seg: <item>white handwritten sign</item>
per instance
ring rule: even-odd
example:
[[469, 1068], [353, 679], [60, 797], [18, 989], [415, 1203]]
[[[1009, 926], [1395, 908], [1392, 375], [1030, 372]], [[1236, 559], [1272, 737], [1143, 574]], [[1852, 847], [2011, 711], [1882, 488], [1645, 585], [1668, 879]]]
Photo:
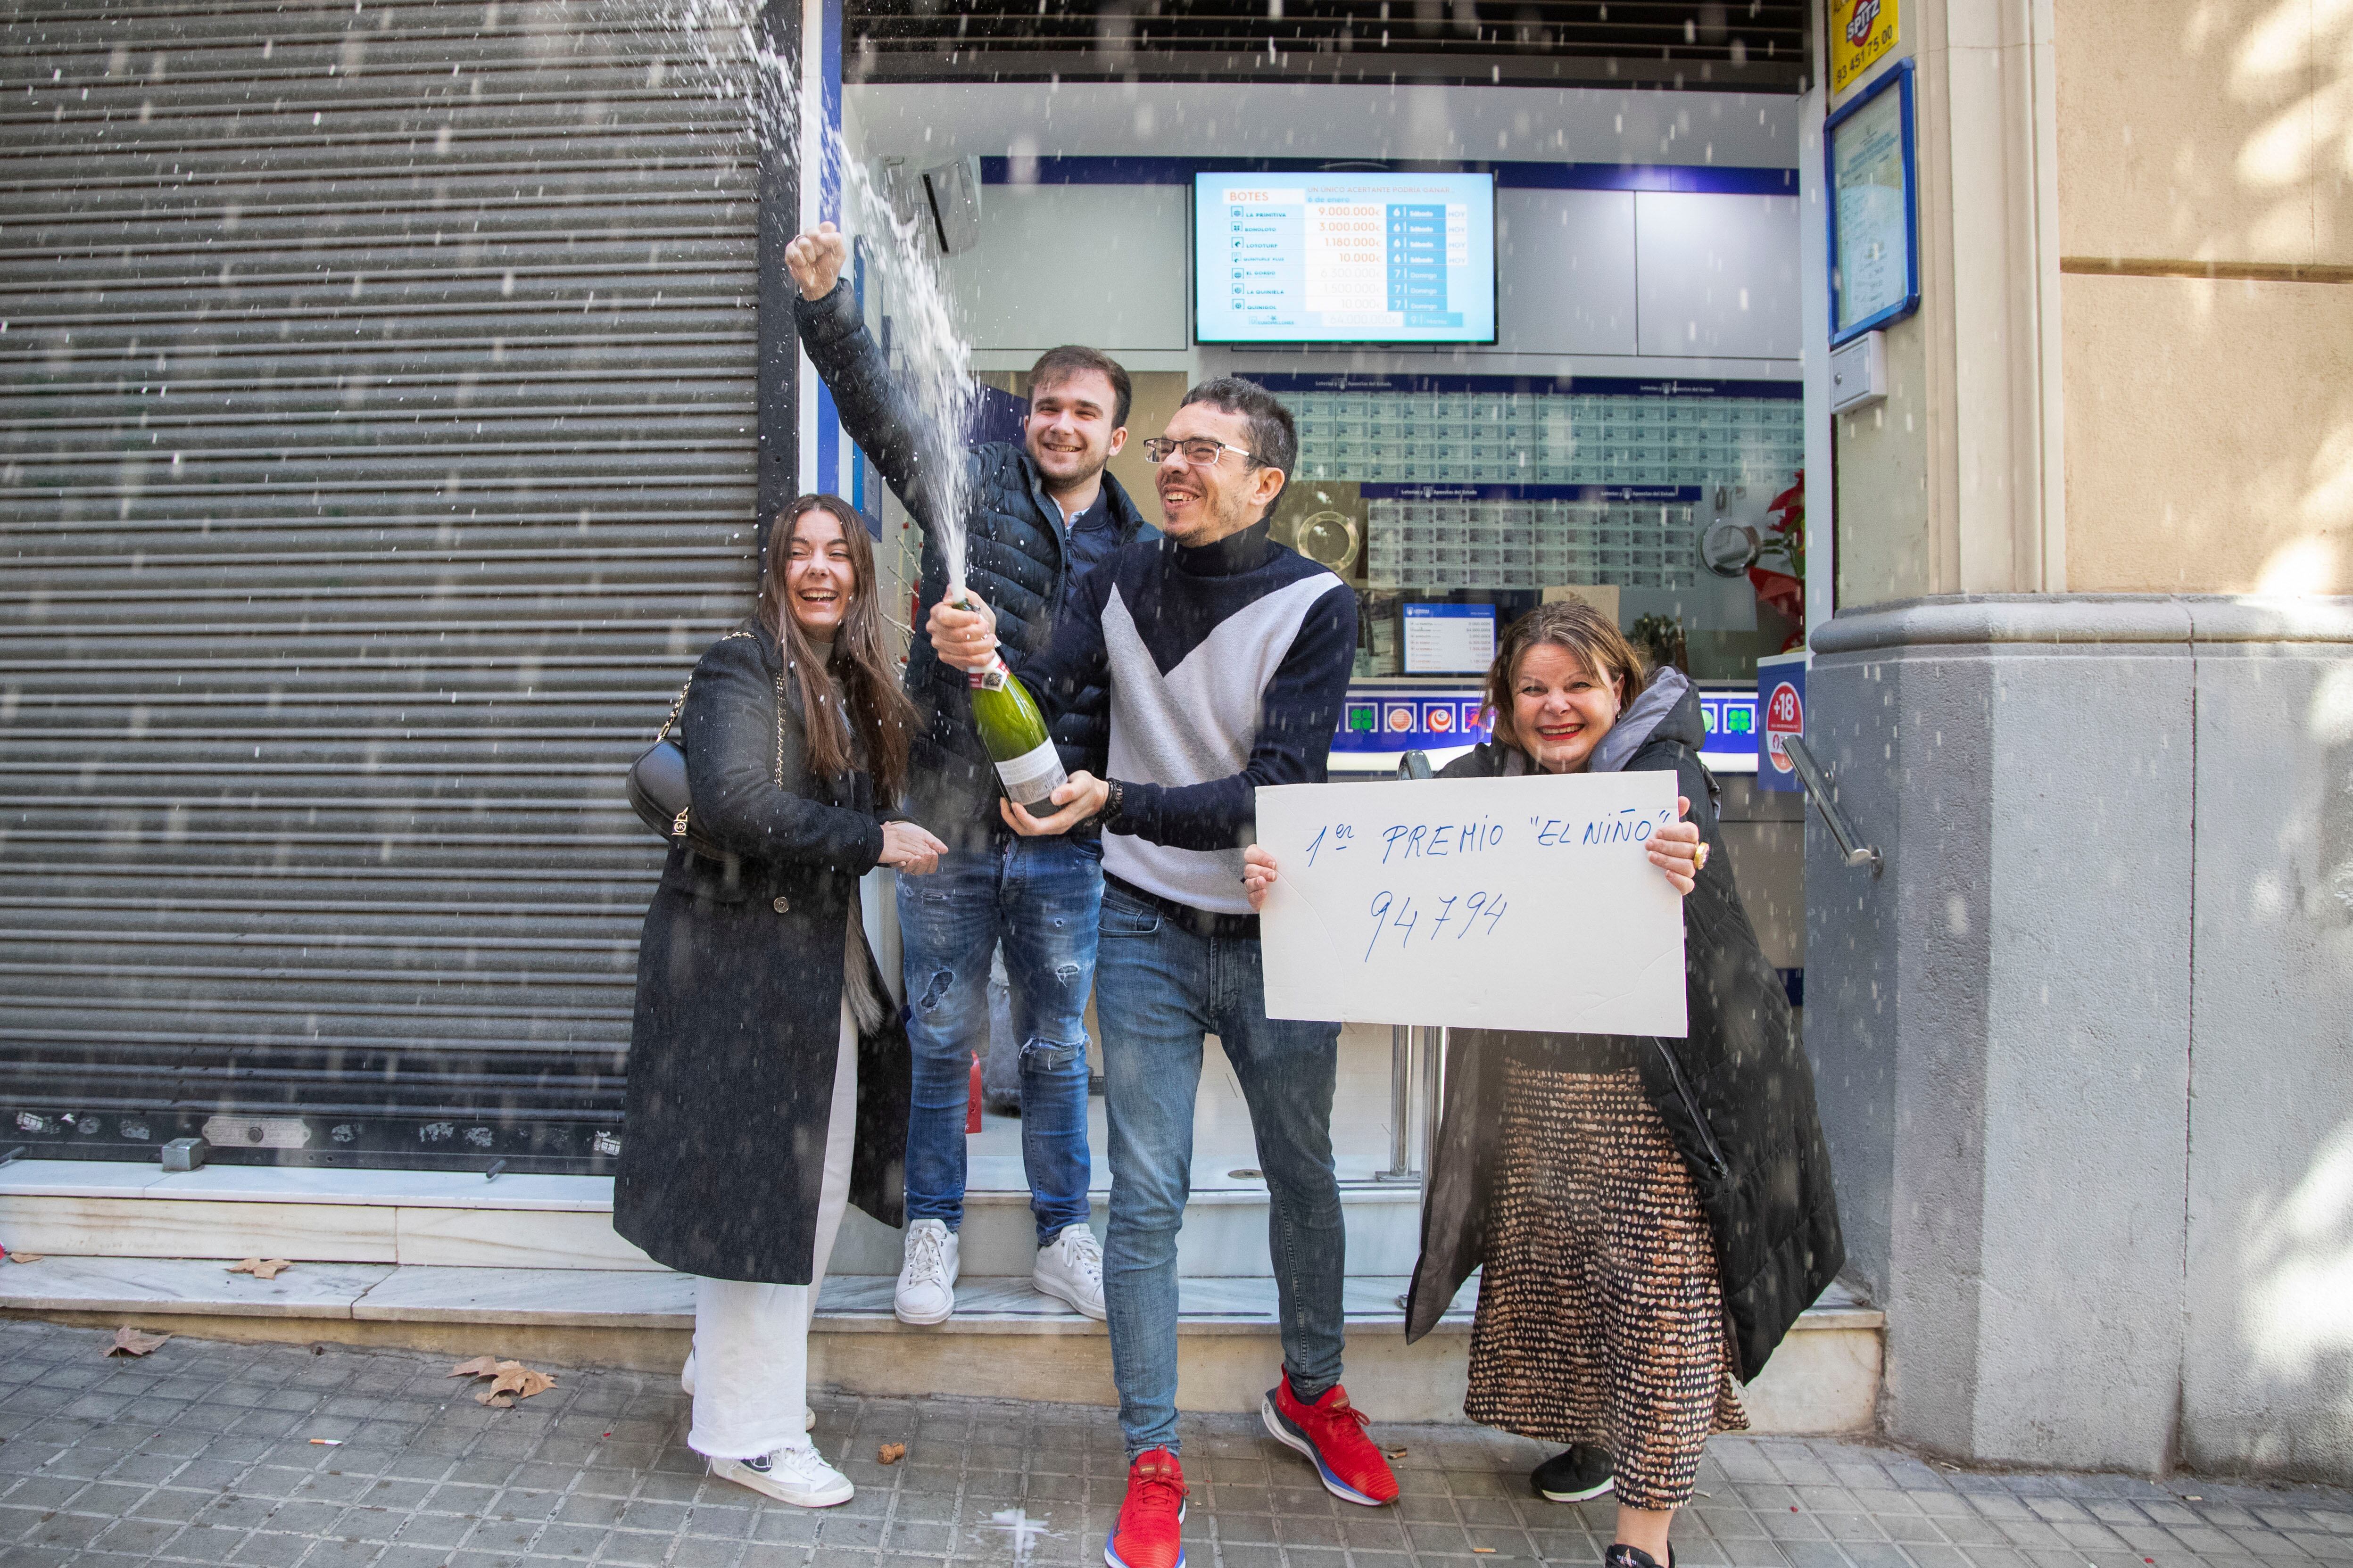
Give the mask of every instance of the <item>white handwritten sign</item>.
[[1674, 773], [1638, 773], [1267, 787], [1256, 792], [1259, 843], [1275, 858], [1279, 875], [1261, 912], [1266, 1005], [1271, 1017], [1683, 1037], [1687, 1032], [1682, 900], [1646, 853], [1651, 834], [1676, 818]]

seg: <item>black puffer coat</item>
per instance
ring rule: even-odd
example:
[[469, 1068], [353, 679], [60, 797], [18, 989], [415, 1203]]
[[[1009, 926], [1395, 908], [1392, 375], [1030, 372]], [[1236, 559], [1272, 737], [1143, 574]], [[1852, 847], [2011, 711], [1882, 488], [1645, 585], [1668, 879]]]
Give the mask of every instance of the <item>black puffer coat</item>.
[[[806, 768], [800, 693], [769, 631], [754, 623], [716, 643], [699, 662], [675, 733], [686, 755], [697, 836], [722, 853], [716, 858], [674, 845], [644, 922], [626, 1089], [624, 1142], [615, 1184], [614, 1228], [660, 1263], [686, 1273], [748, 1282], [808, 1283], [838, 1055], [848, 927], [859, 907], [859, 878], [876, 864], [884, 842], [865, 773], [816, 780]], [[886, 1225], [902, 1224], [911, 1065], [904, 1028], [889, 1007], [860, 1041], [851, 1201]], [[889, 996], [860, 942], [873, 997]]]
[[[921, 631], [925, 615], [945, 594], [948, 565], [940, 548], [934, 476], [944, 461], [963, 461], [968, 479], [965, 584], [995, 611], [1008, 666], [1043, 649], [1076, 577], [1150, 529], [1128, 495], [1109, 473], [1102, 478], [1113, 526], [1069, 532], [1029, 455], [1017, 444], [989, 443], [948, 455], [925, 450], [923, 425], [862, 321], [854, 294], [846, 281], [819, 301], [795, 297], [802, 344], [833, 395], [845, 428], [924, 531], [921, 586], [905, 687], [922, 719], [913, 749], [910, 815], [955, 847], [974, 847], [1002, 833], [996, 774], [972, 723], [966, 677], [940, 660]], [[1108, 690], [1097, 686], [1082, 691], [1058, 711], [1050, 730], [1066, 768], [1103, 774], [1108, 749]]]
[[[1810, 1071], [1779, 977], [1760, 949], [1719, 840], [1714, 783], [1698, 759], [1705, 731], [1698, 701], [1687, 688], [1624, 763], [1626, 771], [1672, 770], [1712, 854], [1684, 907], [1689, 1033], [1685, 1039], [1634, 1039], [1643, 1086], [1694, 1178], [1715, 1242], [1723, 1289], [1735, 1325], [1740, 1378], [1752, 1381], [1794, 1321], [1835, 1278], [1843, 1262], [1842, 1243]], [[1439, 1142], [1423, 1207], [1421, 1251], [1408, 1300], [1409, 1340], [1428, 1332], [1485, 1255], [1507, 1034], [1458, 1029], [1451, 1034]], [[1499, 777], [1514, 753], [1502, 742], [1488, 742], [1447, 766], [1440, 777]]]

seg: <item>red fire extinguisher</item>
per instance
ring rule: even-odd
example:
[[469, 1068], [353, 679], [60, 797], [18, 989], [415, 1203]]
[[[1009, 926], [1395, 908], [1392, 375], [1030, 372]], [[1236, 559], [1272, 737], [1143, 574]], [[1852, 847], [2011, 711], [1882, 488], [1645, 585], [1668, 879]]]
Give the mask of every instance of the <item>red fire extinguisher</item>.
[[982, 1130], [983, 1100], [983, 1070], [980, 1059], [976, 1053], [972, 1056], [969, 1078], [968, 1104], [965, 1131], [968, 1135], [979, 1133]]

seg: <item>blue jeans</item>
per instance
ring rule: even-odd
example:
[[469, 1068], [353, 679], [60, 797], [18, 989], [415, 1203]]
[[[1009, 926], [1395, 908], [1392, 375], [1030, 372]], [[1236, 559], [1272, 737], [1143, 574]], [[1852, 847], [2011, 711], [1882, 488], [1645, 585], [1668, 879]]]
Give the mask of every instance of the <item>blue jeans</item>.
[[1104, 1285], [1121, 1423], [1130, 1458], [1154, 1447], [1177, 1448], [1175, 1400], [1177, 1383], [1177, 1237], [1189, 1194], [1194, 1116], [1206, 1032], [1217, 1033], [1243, 1092], [1271, 1199], [1269, 1241], [1279, 1300], [1284, 1366], [1295, 1394], [1311, 1402], [1341, 1379], [1344, 1343], [1345, 1229], [1330, 1137], [1339, 1024], [1268, 1019], [1259, 942], [1202, 937], [1114, 887], [1103, 898], [1096, 1006], [1103, 1036], [1112, 1188], [1104, 1256]]
[[897, 889], [913, 1072], [906, 1156], [907, 1219], [934, 1218], [960, 1229], [966, 1177], [965, 1131], [972, 1056], [986, 1048], [990, 1026], [987, 993], [993, 952], [1003, 942], [1015, 1026], [1021, 1041], [1020, 1091], [1024, 1161], [1040, 1247], [1089, 1216], [1088, 1080], [1084, 1010], [1093, 982], [1103, 884], [1099, 840], [1009, 837], [986, 849], [950, 850], [931, 875], [899, 877]]

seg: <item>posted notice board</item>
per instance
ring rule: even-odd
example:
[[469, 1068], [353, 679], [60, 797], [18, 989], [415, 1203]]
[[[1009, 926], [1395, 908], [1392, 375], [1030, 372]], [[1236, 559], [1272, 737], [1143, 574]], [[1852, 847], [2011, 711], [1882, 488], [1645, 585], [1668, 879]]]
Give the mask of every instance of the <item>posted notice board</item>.
[[1827, 120], [1824, 135], [1831, 195], [1830, 231], [1831, 338], [1833, 347], [1914, 312], [1920, 300], [1913, 69], [1906, 59]]

